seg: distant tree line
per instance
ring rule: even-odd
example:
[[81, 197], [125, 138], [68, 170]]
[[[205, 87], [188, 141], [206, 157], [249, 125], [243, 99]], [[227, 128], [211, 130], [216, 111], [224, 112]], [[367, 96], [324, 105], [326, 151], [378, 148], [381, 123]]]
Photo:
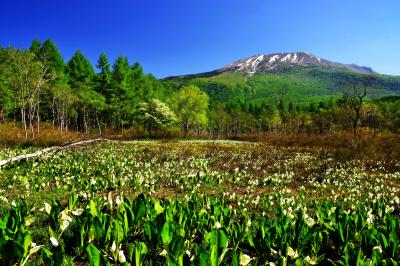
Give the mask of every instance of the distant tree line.
[[[344, 96], [334, 101], [323, 101], [306, 105], [298, 105], [291, 102], [287, 103], [281, 100], [275, 105], [264, 104], [259, 105], [245, 104], [241, 103], [224, 105], [219, 102], [214, 108], [210, 119], [210, 133], [217, 136], [232, 135], [238, 136], [242, 134], [260, 134], [264, 132], [322, 134], [337, 131], [346, 131], [350, 130], [354, 132], [361, 127], [370, 129], [374, 131], [383, 130], [398, 132], [400, 125], [400, 112], [398, 111], [400, 107], [400, 97], [396, 102], [389, 105], [385, 103], [384, 99], [377, 101], [361, 101], [360, 108], [355, 109], [354, 101], [350, 100], [349, 96]], [[392, 117], [390, 120], [385, 117]]]
[[[120, 56], [111, 64], [103, 52], [99, 57], [95, 69], [84, 55], [78, 50], [66, 63], [55, 44], [50, 40], [43, 42], [35, 40], [27, 51], [10, 47], [0, 49], [0, 123], [11, 122], [19, 123], [24, 131], [27, 139], [40, 133], [41, 126], [45, 124], [57, 128], [61, 133], [73, 130], [86, 133], [95, 132], [101, 133], [106, 129], [114, 132], [134, 129], [149, 133], [154, 133], [170, 130], [180, 131], [184, 137], [190, 134], [206, 134], [218, 137], [246, 134], [259, 134], [265, 132], [323, 133], [339, 130], [354, 130], [355, 134], [359, 127], [367, 127], [373, 130], [385, 130], [398, 132], [400, 127], [400, 98], [392, 97], [367, 102], [362, 89], [354, 94], [348, 93], [338, 99], [330, 98], [316, 103], [300, 104], [277, 99], [275, 104], [264, 102], [224, 101], [207, 94], [207, 89], [202, 89], [192, 84], [176, 84], [159, 80], [151, 74], [145, 74], [139, 63], [130, 63], [126, 57]], [[246, 93], [251, 93], [251, 89], [245, 88]]]

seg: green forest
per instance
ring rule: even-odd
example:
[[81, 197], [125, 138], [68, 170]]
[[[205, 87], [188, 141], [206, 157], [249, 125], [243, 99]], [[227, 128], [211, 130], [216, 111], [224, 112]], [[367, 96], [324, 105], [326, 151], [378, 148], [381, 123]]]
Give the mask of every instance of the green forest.
[[92, 64], [79, 49], [69, 60], [65, 61], [55, 43], [50, 40], [43, 41], [34, 40], [29, 49], [23, 50], [12, 47], [0, 48], [0, 123], [7, 125], [16, 125], [23, 130], [25, 139], [34, 138], [39, 134], [42, 127], [51, 127], [58, 130], [61, 134], [71, 131], [85, 133], [103, 134], [107, 132], [135, 132], [141, 136], [155, 136], [168, 133], [184, 136], [205, 136], [220, 137], [269, 132], [320, 133], [351, 130], [355, 132], [360, 128], [382, 131], [400, 132], [400, 99], [397, 95], [399, 84], [397, 78], [386, 76], [370, 76], [348, 72], [344, 73], [337, 69], [325, 70], [309, 69], [286, 73], [245, 77], [239, 73], [224, 73], [209, 77], [202, 76], [169, 78], [160, 80], [151, 74], [146, 74], [139, 62], [132, 63], [121, 54], [114, 62], [109, 62], [106, 53], [99, 54], [96, 66]]

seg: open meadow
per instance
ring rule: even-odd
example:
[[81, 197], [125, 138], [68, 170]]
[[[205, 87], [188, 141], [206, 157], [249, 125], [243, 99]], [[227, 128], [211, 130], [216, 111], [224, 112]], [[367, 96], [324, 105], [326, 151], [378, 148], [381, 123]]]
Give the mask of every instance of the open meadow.
[[400, 1], [312, 1], [217, 1], [213, 0], [191, 1], [2, 1], [0, 23], [0, 266], [155, 266], [161, 265], [172, 266], [400, 266]]
[[[340, 160], [324, 149], [281, 147], [254, 142], [222, 141], [108, 141], [51, 152], [40, 157], [5, 165], [0, 171], [0, 249], [1, 265], [166, 265], [397, 265], [400, 258], [400, 165], [400, 161]], [[1, 148], [0, 159], [33, 151]]]

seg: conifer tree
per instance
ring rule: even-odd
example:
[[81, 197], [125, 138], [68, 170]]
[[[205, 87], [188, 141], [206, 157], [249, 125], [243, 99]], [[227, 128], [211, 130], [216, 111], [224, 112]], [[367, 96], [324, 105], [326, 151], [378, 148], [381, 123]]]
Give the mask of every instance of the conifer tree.
[[110, 89], [111, 81], [111, 70], [110, 65], [106, 56], [105, 53], [101, 53], [97, 62], [97, 63], [96, 67], [101, 71], [97, 74], [96, 81], [96, 91], [101, 94], [105, 97], [107, 102], [109, 103], [111, 99], [111, 87]]
[[69, 82], [73, 88], [82, 88], [83, 86], [88, 87], [92, 87], [93, 80], [95, 73], [91, 64], [87, 58], [83, 55], [81, 51], [78, 50], [73, 56], [67, 65], [66, 72], [69, 78]]
[[41, 48], [41, 44], [40, 40], [36, 39], [32, 42], [32, 43], [29, 49], [30, 53], [31, 52], [37, 56], [39, 55], [39, 52]]
[[[49, 39], [48, 38], [41, 46], [39, 51], [38, 52], [38, 56], [40, 60], [44, 61], [51, 71], [53, 71], [57, 73], [62, 73], [64, 70], [65, 64], [63, 59], [57, 47], [54, 42]], [[36, 49], [37, 45], [34, 40], [33, 47], [33, 49]]]

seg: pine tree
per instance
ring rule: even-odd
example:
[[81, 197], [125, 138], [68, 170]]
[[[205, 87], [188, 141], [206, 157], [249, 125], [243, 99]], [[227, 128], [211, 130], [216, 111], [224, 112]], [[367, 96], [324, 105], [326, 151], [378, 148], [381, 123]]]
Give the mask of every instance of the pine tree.
[[146, 101], [150, 98], [151, 94], [149, 90], [148, 81], [145, 76], [143, 70], [142, 66], [137, 62], [131, 66], [131, 74], [130, 78], [129, 91], [132, 98], [136, 101], [137, 101], [141, 100]]
[[101, 53], [96, 66], [100, 71], [97, 75], [96, 80], [96, 91], [101, 94], [105, 96], [107, 102], [109, 103], [111, 99], [111, 87], [110, 89], [111, 81], [111, 70], [110, 65], [106, 56], [105, 53]]
[[68, 75], [69, 83], [72, 89], [79, 99], [78, 105], [79, 107], [78, 114], [79, 120], [77, 124], [78, 128], [84, 132], [88, 133], [91, 128], [97, 128], [101, 133], [101, 127], [99, 119], [99, 114], [105, 107], [104, 103], [105, 101], [103, 96], [94, 90], [94, 81], [95, 73], [91, 64], [87, 58], [79, 51], [77, 51], [67, 64], [66, 71]]
[[119, 56], [113, 65], [112, 77], [111, 106], [112, 112], [114, 116], [114, 120], [123, 131], [125, 125], [127, 125], [132, 119], [134, 107], [128, 96], [129, 86], [132, 79], [131, 74], [131, 68], [129, 67], [129, 63], [127, 59], [121, 56]]
[[128, 59], [121, 56], [119, 56], [113, 65], [112, 78], [112, 80], [114, 95], [116, 97], [122, 98], [125, 97], [128, 90], [130, 70]]
[[87, 58], [83, 55], [81, 51], [78, 50], [73, 56], [68, 63], [66, 68], [66, 72], [69, 78], [69, 82], [72, 88], [82, 88], [83, 86], [91, 88], [95, 74], [94, 70], [91, 64]]
[[[64, 70], [65, 64], [63, 59], [56, 45], [52, 41], [48, 39], [43, 43], [38, 52], [38, 58], [45, 62], [49, 66], [51, 71], [53, 71], [57, 73], [62, 73]], [[34, 49], [36, 49], [37, 44], [33, 43], [32, 45], [34, 45]]]
[[37, 39], [35, 39], [32, 43], [29, 49], [29, 51], [33, 53], [37, 57], [39, 56], [39, 52], [41, 48], [41, 42]]

